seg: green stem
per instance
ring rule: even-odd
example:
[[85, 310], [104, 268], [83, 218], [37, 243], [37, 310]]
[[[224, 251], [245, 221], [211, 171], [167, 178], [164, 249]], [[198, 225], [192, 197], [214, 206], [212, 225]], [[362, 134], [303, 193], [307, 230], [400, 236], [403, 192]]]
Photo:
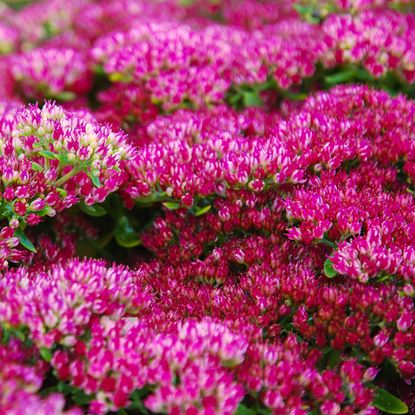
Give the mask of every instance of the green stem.
[[70, 179], [77, 174], [82, 171], [82, 169], [78, 167], [74, 167], [71, 171], [66, 174], [54, 183], [54, 184], [56, 187], [60, 187]]
[[322, 239], [321, 239], [317, 242], [323, 244], [330, 247], [334, 249], [337, 248], [336, 244], [324, 238]]

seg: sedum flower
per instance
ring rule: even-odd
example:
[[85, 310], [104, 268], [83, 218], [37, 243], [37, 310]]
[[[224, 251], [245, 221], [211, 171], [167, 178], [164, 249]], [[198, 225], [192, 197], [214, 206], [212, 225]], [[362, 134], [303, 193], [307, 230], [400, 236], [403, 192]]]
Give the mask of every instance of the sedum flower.
[[70, 48], [61, 48], [46, 47], [35, 49], [24, 53], [15, 55], [10, 58], [10, 67], [11, 75], [15, 83], [15, 87], [26, 100], [39, 100], [43, 98], [54, 99], [65, 101], [73, 100], [78, 95], [82, 95], [90, 90], [92, 81], [84, 56], [75, 50]]
[[[35, 106], [13, 109], [3, 115], [1, 122], [0, 148], [2, 155], [0, 159], [0, 169], [2, 180], [2, 193], [3, 199], [1, 210], [4, 219], [19, 221], [21, 231], [26, 224], [33, 225], [39, 223], [45, 215], [52, 217], [81, 200], [88, 204], [100, 203], [123, 183], [125, 175], [122, 169], [126, 159], [132, 152], [131, 147], [126, 144], [123, 135], [112, 132], [108, 127], [96, 124], [91, 117], [81, 113], [71, 113], [48, 101], [42, 108]], [[22, 234], [16, 235], [22, 242]], [[13, 239], [10, 246], [15, 247]]]
[[330, 67], [335, 65], [350, 64], [355, 64], [364, 68], [375, 78], [380, 78], [390, 72], [410, 84], [415, 80], [414, 52], [412, 39], [415, 28], [415, 19], [413, 15], [401, 13], [393, 10], [381, 9], [363, 11], [355, 16], [347, 15], [332, 15], [323, 24], [323, 30], [327, 37], [329, 48], [323, 59], [324, 64]]

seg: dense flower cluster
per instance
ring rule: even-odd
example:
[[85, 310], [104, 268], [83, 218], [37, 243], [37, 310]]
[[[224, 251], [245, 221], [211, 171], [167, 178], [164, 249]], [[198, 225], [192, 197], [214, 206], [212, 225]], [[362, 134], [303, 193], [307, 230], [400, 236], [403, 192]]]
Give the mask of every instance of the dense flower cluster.
[[97, 65], [102, 66], [110, 80], [139, 86], [150, 95], [152, 101], [160, 104], [164, 110], [171, 110], [179, 106], [203, 107], [210, 104], [223, 102], [226, 93], [233, 84], [253, 84], [265, 82], [268, 77], [273, 77], [282, 88], [287, 88], [291, 85], [300, 83], [302, 78], [312, 75], [315, 66], [325, 48], [324, 44], [317, 28], [307, 23], [293, 19], [271, 25], [265, 30], [251, 33], [238, 28], [228, 28], [212, 25], [195, 29], [190, 25], [167, 22], [142, 24], [126, 32], [116, 32], [97, 40], [92, 50]]
[[[353, 361], [345, 361], [338, 372], [327, 370], [320, 373], [316, 367], [318, 351], [310, 352], [306, 346], [290, 335], [284, 343], [272, 345], [259, 340], [250, 346], [246, 333], [236, 334], [225, 324], [206, 317], [198, 321], [190, 319], [183, 323], [177, 318], [167, 330], [154, 321], [153, 313], [160, 306], [146, 286], [143, 270], [136, 273], [121, 267], [106, 268], [103, 263], [71, 261], [65, 265], [54, 266], [48, 271], [31, 274], [26, 270], [6, 273], [1, 280], [2, 293], [1, 324], [11, 332], [31, 339], [43, 355], [47, 355], [58, 379], [84, 391], [89, 397], [90, 411], [97, 414], [128, 406], [132, 392], [146, 388], [144, 405], [154, 412], [181, 413], [199, 413], [198, 408], [201, 403], [205, 411], [220, 414], [233, 414], [244, 395], [244, 388], [254, 393], [264, 388], [268, 390], [260, 400], [269, 408], [297, 408], [318, 405], [322, 407], [367, 408], [372, 400], [372, 392], [366, 388], [363, 367]], [[338, 387], [344, 383], [349, 389], [353, 404], [347, 403], [345, 395], [338, 392]], [[319, 398], [315, 401], [308, 401], [307, 389]], [[264, 374], [258, 377], [259, 364], [266, 367]], [[280, 378], [287, 370], [294, 376], [289, 379]], [[287, 390], [298, 389], [299, 395], [287, 395]], [[303, 355], [305, 359], [298, 363], [298, 355]], [[11, 379], [18, 381], [15, 373]]]
[[0, 413], [36, 415], [126, 414], [215, 415], [373, 415], [384, 412], [401, 413], [415, 410], [415, 118], [415, 66], [413, 2], [390, 0], [283, 0], [51, 0], [9, 0], [0, 6], [0, 395]]
[[415, 51], [412, 40], [415, 30], [415, 16], [411, 14], [402, 14], [391, 10], [383, 11], [366, 11], [356, 16], [346, 15], [332, 15], [324, 22], [323, 29], [327, 35], [331, 53], [325, 54], [323, 60], [326, 66], [334, 65], [353, 64], [361, 65], [376, 78], [384, 75], [389, 71], [394, 72], [409, 83], [413, 83], [415, 79]]
[[78, 13], [88, 4], [88, 0], [75, 0], [68, 3], [61, 0], [52, 0], [45, 2], [34, 2], [18, 12], [6, 14], [5, 19], [9, 25], [16, 26], [19, 30], [19, 39], [22, 43], [23, 49], [30, 49], [55, 36], [70, 31], [77, 18]]
[[73, 49], [39, 48], [24, 54], [15, 56], [11, 63], [11, 69], [12, 77], [16, 84], [15, 87], [25, 99], [38, 99], [43, 97], [60, 99], [64, 101], [74, 99], [78, 94], [81, 95], [88, 91], [91, 81], [84, 57]]
[[125, 174], [122, 169], [124, 159], [128, 157], [132, 150], [126, 143], [123, 136], [95, 123], [92, 117], [85, 113], [69, 113], [52, 103], [46, 103], [43, 107], [33, 106], [5, 111], [1, 121], [0, 145], [1, 153], [0, 162], [2, 202], [0, 207], [2, 217], [9, 222], [7, 227], [4, 223], [1, 232], [1, 248], [4, 253], [0, 260], [1, 266], [7, 265], [8, 258], [15, 263], [19, 258], [19, 253], [14, 250], [18, 243], [19, 235], [22, 243], [24, 226], [38, 224], [44, 216], [52, 217], [83, 199], [87, 205], [101, 202], [123, 183]]
[[[31, 414], [40, 415], [81, 415], [80, 411], [76, 409], [64, 411], [65, 401], [61, 395], [57, 394], [53, 394], [42, 400], [35, 394], [41, 387], [46, 371], [46, 366], [44, 362], [39, 361], [39, 357], [32, 348], [25, 347], [17, 338], [9, 341], [7, 345], [2, 344], [0, 348], [0, 355], [1, 367], [0, 376], [2, 388], [0, 398], [0, 408], [1, 412], [13, 415], [27, 415]], [[4, 331], [1, 339], [4, 341]]]
[[251, 0], [216, 0], [212, 2], [207, 2], [203, 0], [190, 0], [187, 10], [188, 15], [207, 16], [213, 19], [219, 19], [228, 25], [240, 27], [249, 30], [261, 29], [264, 25], [276, 23], [288, 18], [295, 17], [296, 13], [290, 1], [285, 2], [275, 2], [271, 0], [267, 0], [259, 2]]
[[[205, 197], [212, 194], [225, 195], [227, 189], [245, 188], [258, 191], [287, 183], [294, 184], [306, 182], [310, 173], [318, 173], [326, 169], [332, 170], [340, 167], [349, 161], [365, 161], [373, 159], [383, 163], [397, 163], [404, 155], [409, 166], [413, 159], [413, 122], [415, 107], [413, 103], [402, 98], [390, 99], [386, 93], [358, 87], [343, 87], [332, 90], [331, 94], [321, 94], [305, 103], [304, 108], [285, 120], [278, 121], [278, 117], [267, 116], [267, 131], [259, 132], [248, 128], [247, 134], [243, 134], [245, 120], [241, 115], [234, 122], [227, 113], [215, 115], [199, 125], [193, 122], [191, 114], [178, 112], [166, 120], [171, 130], [158, 140], [159, 120], [147, 126], [148, 134], [155, 137], [151, 142], [140, 149], [130, 166], [134, 179], [128, 191], [134, 198], [151, 195], [155, 198], [169, 198], [182, 199], [183, 205], [191, 205], [194, 197]], [[268, 125], [272, 119], [277, 121], [272, 125]], [[188, 126], [183, 123], [184, 118], [188, 120]], [[172, 128], [176, 123], [179, 128]], [[388, 132], [382, 134], [386, 127]]]

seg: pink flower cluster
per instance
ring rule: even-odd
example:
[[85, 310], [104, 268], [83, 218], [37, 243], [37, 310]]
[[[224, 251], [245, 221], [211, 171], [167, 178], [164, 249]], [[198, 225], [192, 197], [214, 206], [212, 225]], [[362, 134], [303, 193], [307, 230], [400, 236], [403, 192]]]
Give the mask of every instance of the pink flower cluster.
[[[39, 357], [34, 350], [23, 346], [17, 339], [11, 339], [7, 345], [2, 344], [0, 348], [0, 355], [1, 367], [0, 376], [1, 382], [0, 409], [2, 413], [6, 413], [12, 415], [80, 415], [80, 411], [75, 409], [64, 411], [65, 402], [64, 398], [58, 394], [53, 394], [44, 399], [40, 399], [35, 393], [40, 389], [46, 373], [46, 366], [44, 362], [39, 361]], [[2, 336], [2, 341], [4, 344], [4, 330]]]
[[17, 91], [26, 99], [33, 99], [52, 98], [64, 101], [73, 99], [78, 95], [82, 95], [90, 89], [91, 85], [91, 77], [86, 64], [85, 58], [78, 52], [70, 48], [62, 49], [48, 47], [46, 48], [38, 48], [23, 54], [18, 54], [11, 58], [11, 73]]
[[109, 128], [96, 124], [91, 116], [86, 113], [69, 113], [52, 103], [47, 103], [41, 108], [34, 106], [6, 110], [1, 119], [0, 160], [0, 171], [2, 182], [1, 192], [2, 198], [1, 213], [4, 220], [8, 220], [8, 225], [2, 222], [1, 239], [1, 249], [3, 254], [0, 260], [1, 267], [6, 266], [8, 259], [16, 263], [21, 254], [15, 250], [25, 225], [34, 225], [39, 223], [44, 216], [52, 217], [83, 199], [87, 205], [101, 202], [124, 182], [125, 173], [122, 168], [124, 161], [132, 153], [132, 148], [126, 143], [123, 135], [112, 132]]
[[193, 16], [208, 17], [212, 19], [219, 19], [228, 25], [240, 27], [249, 30], [261, 29], [265, 25], [276, 23], [288, 18], [295, 17], [296, 13], [293, 7], [293, 2], [289, 1], [279, 2], [275, 2], [271, 0], [267, 0], [259, 2], [251, 0], [216, 0], [212, 2], [201, 0], [191, 0], [187, 6], [187, 15], [191, 17]]
[[360, 12], [357, 16], [345, 15], [332, 15], [324, 23], [322, 28], [327, 37], [329, 50], [323, 57], [323, 63], [329, 67], [334, 65], [355, 64], [363, 66], [370, 74], [377, 78], [383, 76], [388, 72], [392, 72], [407, 82], [411, 84], [415, 81], [415, 51], [412, 40], [415, 32], [415, 18], [413, 14], [403, 14], [391, 10], [369, 11]]
[[[345, 280], [339, 285], [327, 285], [321, 268], [328, 249], [320, 244], [297, 246], [284, 237], [286, 227], [282, 215], [279, 198], [269, 206], [269, 193], [258, 197], [235, 195], [226, 202], [214, 203], [217, 213], [209, 212], [199, 220], [190, 218], [182, 211], [166, 212], [164, 221], [160, 218], [154, 225], [154, 229], [143, 237], [143, 243], [150, 248], [164, 265], [149, 265], [149, 282], [159, 289], [160, 278], [153, 283], [157, 275], [164, 275], [162, 291], [166, 293], [161, 300], [167, 314], [173, 309], [184, 317], [189, 314], [200, 317], [206, 314], [219, 317], [226, 311], [227, 320], [232, 321], [238, 331], [246, 331], [250, 322], [254, 321], [273, 338], [287, 329], [282, 322], [286, 319], [304, 336], [315, 339], [320, 347], [329, 345], [339, 350], [346, 348], [348, 344], [358, 348], [375, 364], [379, 364], [386, 358], [393, 359], [404, 377], [411, 378], [415, 375], [415, 367], [413, 350], [415, 339], [413, 292], [414, 281], [409, 272], [398, 284], [383, 285], [379, 282], [377, 287]], [[232, 235], [249, 232], [263, 235], [238, 237]], [[401, 259], [402, 263], [409, 266], [407, 259]], [[221, 246], [215, 246], [218, 240], [223, 241]], [[379, 333], [374, 327], [384, 328]]]
[[268, 77], [273, 77], [282, 88], [287, 88], [291, 85], [300, 83], [302, 78], [312, 75], [315, 66], [325, 48], [319, 29], [309, 24], [294, 19], [268, 26], [266, 30], [251, 33], [238, 28], [225, 28], [221, 26], [212, 25], [195, 28], [191, 25], [168, 22], [141, 24], [127, 32], [116, 32], [97, 40], [92, 50], [96, 64], [102, 66], [111, 81], [136, 85], [146, 91], [154, 102], [160, 104], [164, 110], [170, 110], [185, 105], [201, 107], [211, 104], [223, 102], [226, 93], [233, 84], [253, 84], [265, 82]]
[[0, 6], [0, 376], [0, 413], [15, 415], [145, 414], [198, 415], [371, 415], [415, 410], [413, 395], [403, 392], [415, 383], [415, 102], [415, 50], [413, 44], [415, 21], [412, 2], [381, 0], [368, 1], [180, 0], [38, 0], [23, 6], [10, 0]]
[[367, 283], [368, 278], [381, 276], [383, 274], [409, 277], [414, 273], [410, 259], [413, 254], [412, 236], [415, 229], [413, 216], [414, 204], [413, 196], [404, 190], [398, 188], [393, 196], [385, 188], [394, 186], [396, 171], [379, 169], [371, 165], [365, 165], [350, 174], [322, 174], [319, 179], [310, 180], [310, 185], [296, 191], [293, 197], [285, 200], [286, 215], [290, 222], [297, 225], [289, 229], [288, 238], [309, 243], [324, 239], [340, 241], [339, 248], [333, 255], [334, 270]]
[[[367, 69], [376, 79], [391, 72], [404, 81], [413, 82], [414, 60], [411, 38], [414, 27], [413, 15], [387, 9], [387, 5], [406, 8], [406, 2], [373, 1], [331, 2], [321, 5], [328, 16], [320, 26], [300, 21], [298, 13], [293, 8], [295, 2], [282, 2], [247, 0], [196, 1], [183, 8], [177, 0], [163, 0], [160, 5], [133, 0], [96, 2], [91, 0], [77, 0], [68, 8], [62, 0], [37, 2], [17, 12], [8, 10], [4, 12], [4, 53], [17, 52], [4, 59], [9, 63], [17, 91], [26, 99], [54, 98], [65, 101], [90, 91], [90, 73], [102, 66], [113, 84], [116, 95], [126, 93], [124, 83], [140, 90], [139, 95], [169, 111], [182, 106], [204, 106], [222, 102], [232, 86], [265, 84], [270, 77], [281, 89], [289, 89], [313, 75], [319, 62], [328, 70], [334, 65], [352, 64]], [[313, 1], [305, 1], [303, 7], [317, 7]], [[225, 24], [211, 24], [214, 18]], [[126, 94], [123, 101], [135, 99]], [[339, 9], [343, 14], [329, 14]], [[110, 121], [115, 114], [108, 114]], [[355, 14], [343, 13], [352, 10]]]
[[[412, 83], [414, 75], [414, 53], [411, 41], [415, 27], [413, 15], [386, 8], [396, 3], [387, 1], [337, 2], [325, 4], [327, 18], [319, 25], [301, 21], [294, 7], [294, 2], [282, 2], [247, 0], [196, 1], [183, 8], [177, 0], [163, 0], [159, 6], [150, 2], [129, 0], [97, 2], [90, 0], [76, 0], [68, 9], [62, 0], [47, 2], [37, 2], [17, 12], [7, 11], [4, 18], [3, 53], [10, 54], [3, 59], [8, 67], [8, 82], [18, 96], [26, 100], [53, 98], [63, 102], [77, 98], [77, 105], [87, 105], [80, 99], [87, 93], [92, 94], [92, 73], [104, 71], [114, 88], [96, 96], [101, 109], [102, 120], [133, 125], [138, 119], [108, 107], [108, 99], [118, 98], [135, 113], [144, 111], [137, 98], [147, 103], [146, 108], [156, 107], [156, 111], [170, 111], [184, 107], [197, 108], [220, 104], [229, 97], [229, 92], [249, 95], [252, 91], [239, 91], [247, 85], [254, 89], [261, 85], [260, 91], [270, 89], [278, 93], [304, 86], [321, 65], [326, 72], [344, 65], [347, 69], [341, 80], [353, 79], [354, 70], [363, 68], [375, 78], [384, 78], [390, 73], [404, 83]], [[310, 0], [301, 7], [318, 7]], [[344, 10], [339, 14], [329, 14], [337, 9]], [[223, 24], [211, 23], [213, 18], [217, 19]], [[356, 14], [344, 13], [353, 9]], [[319, 87], [318, 78], [313, 88]]]
[[[396, 163], [405, 156], [407, 164], [413, 162], [414, 148], [412, 136], [414, 127], [412, 121], [415, 111], [413, 103], [401, 97], [393, 99], [383, 92], [374, 91], [365, 87], [351, 87], [334, 88], [330, 93], [322, 93], [306, 101], [303, 108], [284, 120], [267, 116], [267, 121], [275, 123], [266, 125], [267, 132], [257, 132], [248, 128], [247, 134], [241, 134], [246, 123], [242, 113], [234, 122], [225, 109], [222, 120], [215, 115], [199, 125], [192, 121], [193, 116], [184, 112], [177, 112], [165, 120], [171, 126], [178, 125], [177, 129], [171, 129], [158, 140], [158, 119], [147, 127], [148, 134], [155, 137], [151, 142], [141, 147], [129, 166], [134, 179], [126, 190], [132, 197], [138, 199], [151, 196], [156, 200], [180, 199], [184, 206], [191, 206], [196, 198], [214, 194], [225, 196], [226, 190], [243, 188], [259, 191], [279, 185], [305, 183], [310, 176], [326, 169], [332, 170], [354, 160], [359, 161], [377, 160], [382, 163]], [[219, 127], [213, 130], [209, 123]], [[188, 126], [183, 123], [184, 119], [188, 120]], [[384, 127], [388, 129], [383, 135]]]
[[[259, 400], [270, 409], [297, 410], [319, 406], [323, 412], [343, 408], [345, 414], [357, 408], [369, 410], [373, 393], [364, 385], [368, 380], [361, 365], [354, 361], [344, 361], [339, 371], [327, 370], [320, 373], [316, 368], [319, 352], [310, 350], [291, 335], [285, 342], [272, 345], [259, 339], [258, 329], [250, 328], [252, 340], [257, 337], [256, 343], [248, 344], [247, 329], [237, 335], [226, 323], [206, 317], [200, 320], [188, 319], [184, 322], [173, 318], [168, 327], [157, 321], [153, 313], [164, 305], [156, 299], [145, 281], [144, 269], [133, 272], [121, 266], [108, 268], [100, 261], [74, 261], [63, 265], [53, 266], [48, 271], [31, 273], [24, 269], [4, 274], [1, 281], [0, 323], [10, 331], [31, 340], [50, 363], [58, 378], [81, 390], [89, 397], [90, 413], [99, 414], [129, 406], [134, 391], [147, 389], [143, 405], [155, 413], [233, 414], [246, 391], [253, 393], [266, 390]], [[338, 391], [341, 384], [349, 388], [348, 397]], [[45, 376], [45, 362], [39, 364], [43, 369], [39, 376]], [[13, 372], [9, 378], [15, 382], [19, 375]], [[58, 412], [61, 401], [53, 397]], [[310, 392], [316, 398], [311, 400], [307, 397]], [[298, 361], [298, 356], [303, 356], [304, 360]], [[35, 401], [31, 407], [38, 405]]]
[[[335, 13], [346, 13], [355, 14], [362, 11], [373, 9], [377, 9], [377, 10], [390, 8], [393, 9], [398, 9], [404, 11], [408, 8], [410, 10], [413, 5], [410, 0], [326, 0], [320, 1], [312, 0], [310, 1], [306, 0], [296, 3], [298, 4], [306, 9], [309, 9], [321, 18], [324, 18]], [[301, 11], [303, 8], [297, 8]]]

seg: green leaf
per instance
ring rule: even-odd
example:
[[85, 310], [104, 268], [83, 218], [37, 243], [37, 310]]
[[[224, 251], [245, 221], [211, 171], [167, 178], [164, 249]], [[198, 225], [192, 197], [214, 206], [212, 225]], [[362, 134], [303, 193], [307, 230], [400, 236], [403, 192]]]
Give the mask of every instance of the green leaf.
[[180, 204], [175, 202], [164, 202], [163, 205], [164, 206], [169, 209], [171, 210], [175, 210], [180, 208]]
[[298, 92], [294, 92], [286, 90], [282, 92], [282, 95], [287, 98], [294, 101], [303, 101], [307, 98], [307, 94], [305, 93]]
[[50, 362], [52, 358], [52, 351], [50, 349], [43, 347], [41, 347], [39, 351], [41, 358], [47, 362]]
[[330, 247], [334, 249], [338, 248], [337, 247], [337, 245], [329, 240], [325, 237], [323, 238], [319, 240], [318, 239], [318, 243], [320, 243]]
[[252, 409], [247, 407], [243, 404], [239, 404], [239, 405], [234, 415], [254, 415], [257, 413]]
[[22, 342], [24, 342], [26, 340], [26, 336], [21, 327], [10, 327], [9, 331], [11, 335], [15, 337], [21, 341]]
[[244, 106], [247, 107], [259, 107], [263, 106], [263, 102], [259, 95], [257, 91], [243, 91], [243, 98]]
[[348, 69], [341, 71], [332, 75], [328, 75], [325, 77], [325, 81], [330, 85], [336, 85], [342, 83], [349, 82], [353, 80], [356, 74], [356, 70], [354, 69]]
[[131, 75], [127, 74], [119, 73], [110, 73], [108, 77], [111, 82], [129, 82], [131, 79]]
[[325, 347], [327, 348], [322, 349], [322, 353], [321, 357], [318, 362], [318, 368], [321, 372], [329, 367], [329, 361], [331, 357], [332, 354], [335, 350], [330, 347]]
[[49, 387], [41, 389], [43, 390], [38, 391], [39, 396], [43, 398], [47, 397], [48, 396], [53, 393], [57, 393], [58, 391], [58, 387], [57, 385]]
[[68, 154], [55, 154], [55, 158], [61, 162], [61, 163], [68, 164], [69, 162], [67, 155]]
[[327, 365], [330, 369], [334, 369], [339, 363], [341, 358], [341, 351], [333, 349], [328, 353], [327, 360]]
[[70, 385], [62, 381], [60, 381], [57, 386], [58, 393], [59, 392], [65, 395], [66, 395], [70, 394], [73, 390], [73, 387]]
[[42, 25], [45, 32], [45, 36], [44, 39], [46, 40], [51, 38], [56, 34], [56, 30], [53, 25], [51, 21], [46, 20], [46, 21], [43, 22], [43, 25]]
[[337, 274], [338, 273], [334, 270], [332, 262], [330, 259], [326, 259], [325, 263], [324, 264], [324, 273], [326, 277], [331, 278], [335, 277]]
[[32, 2], [32, 0], [6, 0], [5, 2], [8, 6], [9, 7], [16, 10], [19, 10], [26, 6]]
[[2, 329], [1, 338], [1, 343], [4, 344], [8, 344], [9, 341], [11, 336], [10, 330], [6, 329], [8, 328], [4, 328]]
[[56, 159], [56, 154], [48, 150], [43, 150], [39, 151], [39, 154], [44, 157], [52, 160]]
[[86, 394], [82, 390], [78, 389], [73, 393], [72, 398], [72, 399], [77, 405], [82, 406], [86, 405], [90, 402], [92, 401], [93, 397]]
[[242, 99], [242, 94], [238, 92], [239, 93], [235, 93], [229, 96], [228, 100], [229, 104], [234, 105], [236, 105]]
[[35, 247], [28, 237], [25, 234], [19, 227], [16, 231], [15, 230], [14, 236], [18, 238], [21, 245], [28, 250], [34, 253], [37, 253], [37, 251]]
[[355, 71], [355, 76], [359, 81], [366, 82], [372, 82], [374, 79], [372, 75], [366, 70], [362, 68], [356, 68]]
[[66, 396], [70, 396], [73, 401], [79, 406], [83, 406], [89, 403], [94, 398], [92, 397], [94, 396], [85, 394], [82, 390], [75, 387], [62, 381], [60, 381], [57, 386], [58, 391]]
[[390, 279], [391, 278], [393, 278], [389, 275], [383, 275], [376, 279], [376, 282], [384, 282]]
[[101, 185], [99, 178], [99, 177], [91, 173], [89, 176], [90, 177], [92, 182], [95, 187], [99, 188]]
[[56, 190], [61, 197], [66, 197], [67, 195], [67, 191], [61, 188], [56, 188]]
[[26, 336], [24, 332], [23, 333], [22, 328], [16, 327], [9, 327], [3, 326], [1, 331], [2, 337], [2, 342], [3, 344], [7, 344], [11, 337], [15, 337], [21, 341], [22, 343], [26, 341]]
[[65, 102], [71, 101], [75, 99], [76, 98], [76, 94], [74, 92], [70, 91], [61, 91], [61, 92], [53, 94], [53, 98], [54, 98], [60, 101]]
[[12, 332], [14, 336], [20, 340], [22, 342], [24, 342], [26, 339], [26, 337], [22, 330], [18, 328], [15, 328]]
[[32, 162], [32, 169], [36, 171], [41, 172], [43, 171], [43, 166], [38, 163], [34, 162]]
[[79, 206], [82, 211], [90, 216], [97, 217], [101, 217], [107, 214], [106, 210], [102, 205], [98, 204], [92, 205], [88, 205], [83, 201], [82, 201]]
[[396, 397], [382, 388], [376, 387], [375, 392], [375, 396], [373, 401], [373, 405], [377, 408], [384, 412], [391, 414], [406, 414], [409, 410], [406, 404]]
[[135, 200], [137, 206], [147, 206], [150, 204], [167, 201], [166, 200], [167, 198], [165, 193], [163, 192], [161, 193], [157, 193], [151, 194], [147, 196], [143, 196]]
[[38, 216], [42, 217], [47, 215], [49, 212], [50, 214], [50, 212], [52, 208], [48, 206], [43, 209], [42, 210], [33, 212], [34, 213]]
[[142, 398], [149, 394], [149, 389], [145, 387], [145, 388], [142, 389], [138, 389], [134, 390], [130, 396], [131, 404], [128, 409], [132, 411], [137, 411], [141, 414], [149, 414], [148, 410], [145, 407], [142, 401]]
[[131, 225], [126, 215], [119, 217], [116, 227], [114, 232], [116, 240], [119, 245], [126, 248], [131, 248], [140, 245], [141, 241], [139, 235]]
[[316, 17], [317, 11], [310, 5], [304, 5], [299, 3], [295, 3], [293, 7], [304, 19], [310, 23], [316, 24], [320, 22], [321, 19], [317, 16]]
[[94, 64], [93, 70], [96, 75], [100, 77], [103, 77], [107, 75], [102, 65], [97, 65], [99, 64], [95, 65]]
[[211, 209], [211, 205], [209, 205], [204, 207], [198, 208], [196, 208], [195, 211], [195, 216], [200, 216], [206, 213]]
[[300, 4], [301, 3], [297, 3], [293, 5], [293, 6], [296, 11], [302, 15], [307, 14], [313, 12], [313, 10], [312, 6]]

